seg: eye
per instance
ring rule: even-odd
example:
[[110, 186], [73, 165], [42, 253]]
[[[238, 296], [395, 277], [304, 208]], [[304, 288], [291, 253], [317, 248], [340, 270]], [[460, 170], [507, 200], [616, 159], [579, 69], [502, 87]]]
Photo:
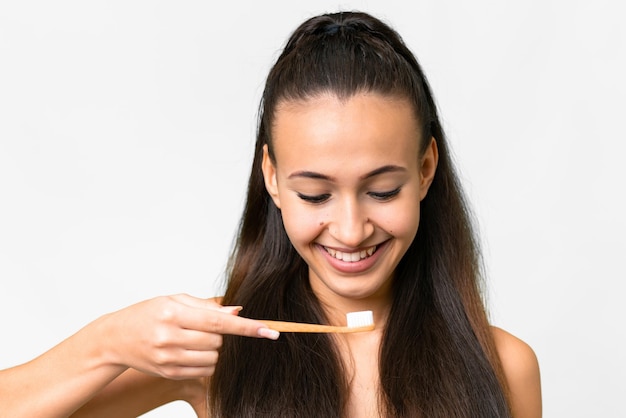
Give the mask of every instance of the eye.
[[387, 201], [398, 195], [401, 189], [401, 187], [399, 187], [395, 189], [390, 191], [382, 192], [368, 192], [367, 194], [373, 198], [380, 201]]
[[330, 198], [330, 194], [310, 195], [306, 195], [301, 193], [297, 193], [298, 197], [303, 200], [307, 202], [315, 204], [319, 204], [324, 202], [328, 200]]

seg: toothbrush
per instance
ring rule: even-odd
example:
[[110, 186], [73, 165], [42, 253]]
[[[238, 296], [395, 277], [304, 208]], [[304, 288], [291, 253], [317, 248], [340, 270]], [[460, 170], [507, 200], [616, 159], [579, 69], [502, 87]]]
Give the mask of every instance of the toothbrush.
[[351, 312], [346, 314], [347, 326], [335, 326], [303, 323], [267, 320], [258, 320], [269, 328], [281, 332], [297, 332], [320, 333], [349, 333], [369, 331], [373, 330], [375, 326], [374, 324], [372, 311], [362, 311], [358, 312]]

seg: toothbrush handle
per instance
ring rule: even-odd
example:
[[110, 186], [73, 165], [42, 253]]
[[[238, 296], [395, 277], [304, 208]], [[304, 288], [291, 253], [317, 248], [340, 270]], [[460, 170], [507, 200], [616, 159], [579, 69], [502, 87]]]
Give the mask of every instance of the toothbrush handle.
[[268, 328], [281, 332], [295, 332], [318, 333], [347, 333], [369, 331], [374, 329], [374, 324], [358, 327], [336, 326], [290, 322], [265, 320], [258, 320], [268, 326]]

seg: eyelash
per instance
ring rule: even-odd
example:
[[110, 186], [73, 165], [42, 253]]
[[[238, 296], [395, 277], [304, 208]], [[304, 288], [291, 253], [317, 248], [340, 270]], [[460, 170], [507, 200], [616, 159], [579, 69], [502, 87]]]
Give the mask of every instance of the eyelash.
[[384, 192], [368, 192], [368, 195], [379, 201], [387, 201], [398, 195], [401, 189], [401, 187], [399, 187], [395, 189], [390, 191]]
[[300, 193], [297, 193], [298, 197], [303, 200], [309, 203], [318, 204], [322, 203], [329, 199], [330, 198], [330, 194], [313, 195], [313, 196], [309, 195], [305, 195]]
[[[367, 194], [373, 198], [380, 201], [387, 201], [398, 195], [401, 189], [401, 186], [393, 190], [384, 192], [368, 192]], [[311, 195], [305, 195], [301, 193], [297, 193], [298, 197], [306, 202], [316, 204], [320, 204], [324, 202], [330, 198], [331, 194]]]

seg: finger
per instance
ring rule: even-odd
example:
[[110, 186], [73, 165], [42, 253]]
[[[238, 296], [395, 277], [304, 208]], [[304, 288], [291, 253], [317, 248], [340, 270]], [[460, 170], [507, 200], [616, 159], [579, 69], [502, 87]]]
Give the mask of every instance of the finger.
[[181, 333], [176, 342], [177, 346], [181, 347], [188, 350], [201, 350], [205, 351], [210, 350], [217, 350], [223, 345], [223, 335], [217, 333], [184, 329]]
[[217, 350], [195, 350], [178, 349], [160, 352], [154, 359], [154, 363], [159, 374], [166, 375], [176, 375], [178, 369], [191, 368], [214, 367], [218, 360], [219, 354]]
[[212, 367], [217, 364], [219, 355], [217, 350], [202, 351], [200, 350], [185, 350], [181, 355], [180, 361], [180, 365], [184, 365], [184, 367]]
[[179, 367], [165, 368], [159, 372], [160, 375], [169, 379], [176, 380], [183, 380], [197, 378], [201, 377], [212, 376], [215, 370], [215, 365], [210, 366], [188, 367]]
[[279, 333], [273, 330], [269, 330], [266, 325], [261, 322], [251, 319], [228, 314], [220, 311], [207, 309], [193, 308], [193, 312], [189, 315], [186, 315], [184, 320], [181, 321], [181, 325], [186, 328], [212, 333], [236, 335], [261, 338], [278, 339]]

